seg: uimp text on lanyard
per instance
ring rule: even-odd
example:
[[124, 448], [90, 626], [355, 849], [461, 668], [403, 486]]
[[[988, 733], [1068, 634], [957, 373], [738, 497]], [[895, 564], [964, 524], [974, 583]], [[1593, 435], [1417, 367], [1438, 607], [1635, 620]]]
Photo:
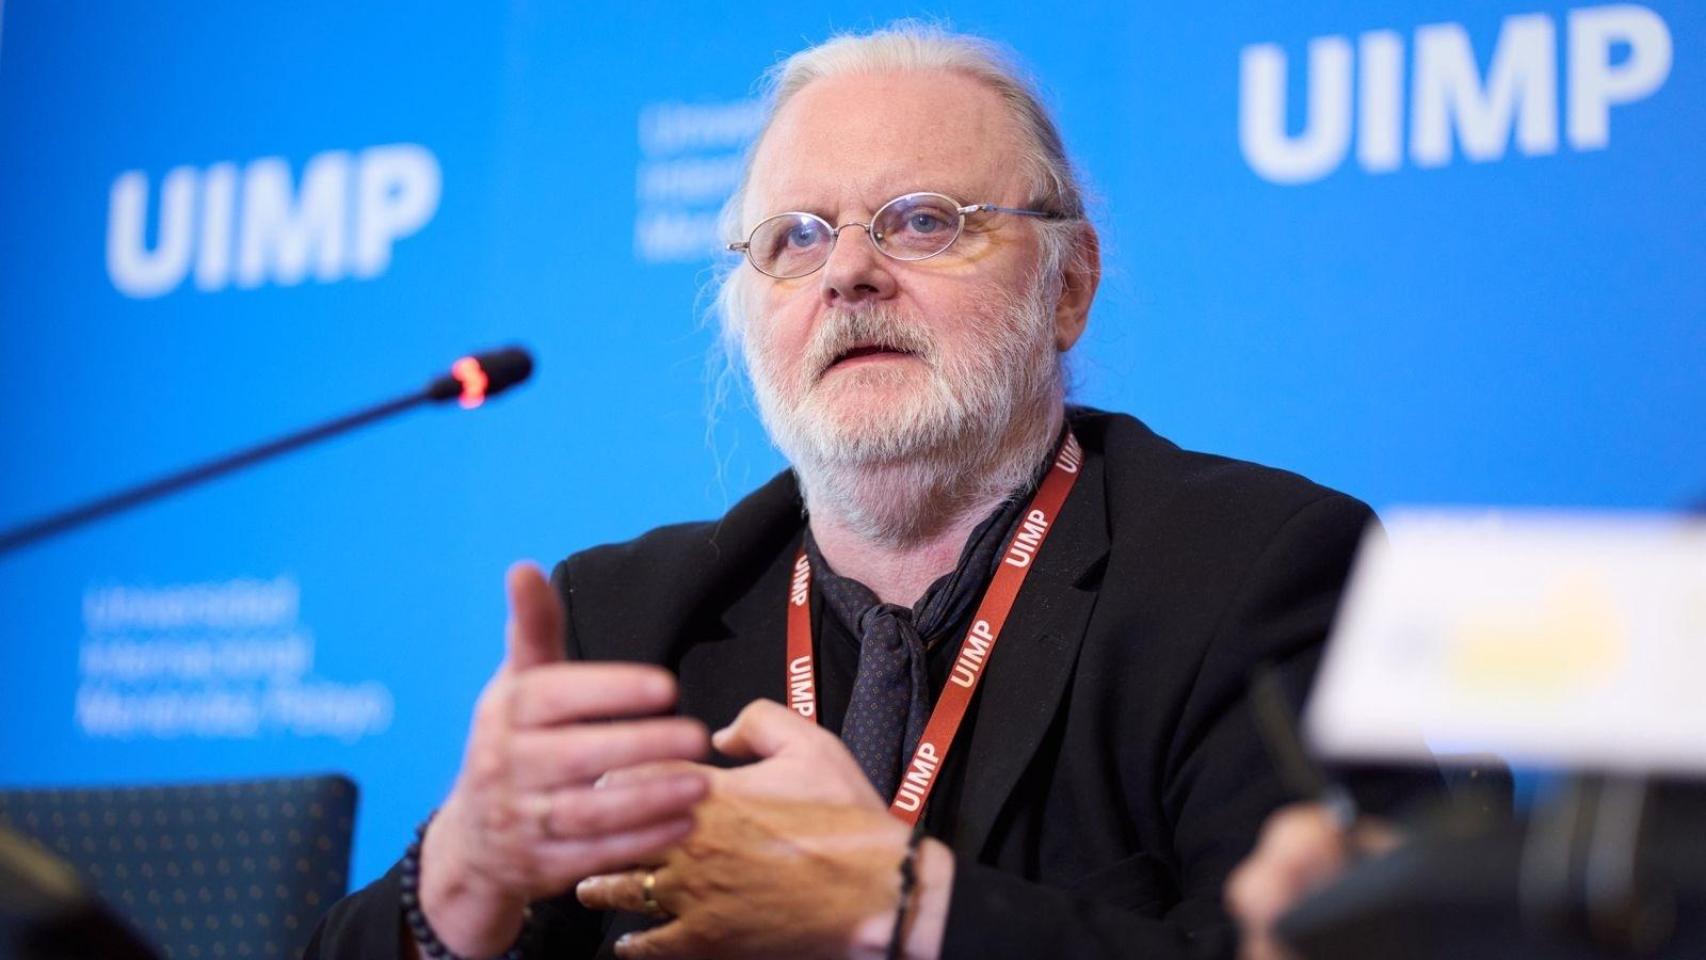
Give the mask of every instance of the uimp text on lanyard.
[[[917, 822], [1006, 621], [1035, 558], [1078, 477], [1083, 453], [1072, 432], [1067, 428], [1051, 466], [1012, 534], [958, 651], [948, 679], [900, 781], [889, 812], [909, 825]], [[810, 563], [803, 545], [795, 560], [788, 596], [786, 681], [789, 707], [807, 719], [816, 720], [815, 669], [809, 603], [811, 575]]]

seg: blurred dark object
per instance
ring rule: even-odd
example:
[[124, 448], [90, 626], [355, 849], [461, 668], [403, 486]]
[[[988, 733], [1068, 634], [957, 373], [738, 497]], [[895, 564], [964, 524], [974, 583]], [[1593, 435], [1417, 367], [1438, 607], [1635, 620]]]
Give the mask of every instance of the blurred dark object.
[[[346, 892], [356, 788], [348, 777], [331, 776], [157, 787], [0, 791], [0, 825], [32, 839], [67, 863], [95, 894], [157, 946], [165, 957], [298, 956], [323, 911]], [[64, 952], [18, 953], [18, 957], [128, 956], [99, 948]]]
[[106, 960], [155, 960], [158, 955], [129, 927], [86, 891], [73, 870], [30, 840], [0, 828], [0, 960], [80, 960], [97, 956]]
[[1360, 862], [1281, 920], [1279, 934], [1305, 960], [1448, 958], [1455, 960], [1662, 958], [1706, 958], [1706, 785], [1578, 775], [1523, 822], [1478, 814], [1473, 805], [1458, 805], [1393, 854]]
[[1508, 766], [1497, 757], [1489, 755], [1454, 755], [1440, 758], [1441, 772], [1458, 817], [1474, 817], [1488, 824], [1510, 818], [1515, 803], [1515, 780]]

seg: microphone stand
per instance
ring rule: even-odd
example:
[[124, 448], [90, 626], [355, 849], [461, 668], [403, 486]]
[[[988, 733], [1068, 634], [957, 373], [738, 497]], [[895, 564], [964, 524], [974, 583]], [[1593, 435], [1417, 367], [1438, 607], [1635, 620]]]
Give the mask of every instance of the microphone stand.
[[[438, 377], [420, 390], [235, 453], [0, 532], [0, 555], [28, 545], [314, 443], [397, 414], [422, 404], [463, 398], [464, 406], [477, 406], [484, 398], [525, 378], [531, 371], [531, 359], [517, 349], [474, 356], [474, 369], [465, 366], [471, 358], [459, 361], [453, 373]], [[489, 385], [484, 367], [491, 369], [494, 375]]]

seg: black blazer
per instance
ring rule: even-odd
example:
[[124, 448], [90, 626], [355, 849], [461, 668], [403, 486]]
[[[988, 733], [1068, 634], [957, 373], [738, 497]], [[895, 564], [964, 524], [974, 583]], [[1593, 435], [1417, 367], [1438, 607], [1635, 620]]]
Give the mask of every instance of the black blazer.
[[[1367, 505], [1289, 473], [1178, 448], [1128, 416], [1074, 410], [1071, 423], [1086, 452], [1083, 473], [1028, 577], [948, 761], [932, 805], [952, 804], [939, 836], [959, 855], [943, 952], [954, 957], [1212, 956], [1230, 953], [1235, 941], [1220, 901], [1227, 872], [1251, 849], [1264, 816], [1287, 799], [1274, 776], [1244, 697], [1248, 675], [1258, 664], [1276, 664], [1299, 697], [1312, 673], [1357, 544], [1373, 518]], [[716, 521], [663, 527], [628, 543], [591, 549], [559, 563], [553, 578], [568, 607], [570, 657], [661, 663], [678, 673], [682, 710], [717, 728], [754, 698], [784, 699], [785, 587], [804, 522], [793, 474], [784, 472]], [[321, 930], [325, 955], [347, 955], [340, 942], [383, 952], [398, 928], [394, 873], [336, 906]], [[572, 893], [536, 909], [556, 956], [603, 952], [630, 921], [606, 924], [574, 903]]]

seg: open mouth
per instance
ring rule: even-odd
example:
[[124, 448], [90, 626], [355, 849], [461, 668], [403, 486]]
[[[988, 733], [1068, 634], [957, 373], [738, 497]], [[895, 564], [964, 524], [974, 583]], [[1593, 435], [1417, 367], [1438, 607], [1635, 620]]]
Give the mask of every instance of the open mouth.
[[913, 351], [880, 343], [870, 343], [857, 345], [837, 355], [825, 370], [849, 367], [871, 362], [917, 356]]

